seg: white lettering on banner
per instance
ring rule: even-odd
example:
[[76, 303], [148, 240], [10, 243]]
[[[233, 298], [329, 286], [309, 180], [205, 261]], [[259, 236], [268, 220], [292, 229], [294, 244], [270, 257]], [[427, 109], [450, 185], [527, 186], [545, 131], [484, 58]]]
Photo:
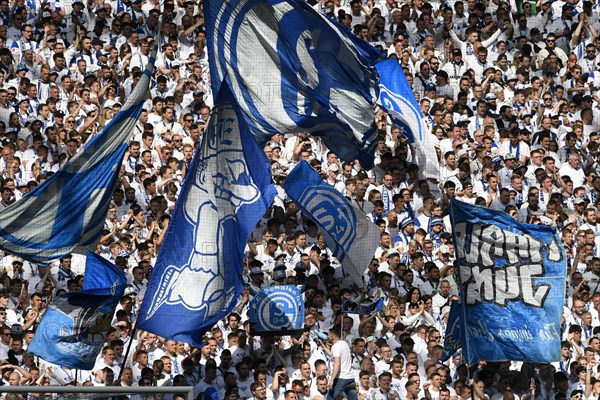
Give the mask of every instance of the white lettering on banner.
[[[455, 225], [456, 245], [458, 258], [465, 261], [460, 267], [461, 283], [465, 286], [466, 304], [472, 305], [484, 302], [491, 302], [499, 306], [505, 307], [509, 301], [521, 301], [527, 305], [538, 308], [542, 308], [551, 288], [549, 284], [536, 285], [534, 279], [545, 275], [542, 251], [546, 252], [547, 259], [551, 261], [559, 261], [563, 255], [555, 238], [547, 245], [529, 235], [518, 235], [500, 228], [494, 225], [479, 223], [471, 225], [471, 230], [467, 231], [468, 225], [465, 221]], [[501, 268], [497, 267], [499, 259], [504, 259], [505, 263]]]
[[[473, 325], [467, 325], [466, 328], [470, 338], [484, 338], [491, 342], [495, 341], [498, 339], [527, 341], [551, 341], [560, 340], [561, 334], [556, 323], [546, 323], [542, 328], [537, 331], [537, 336], [533, 331], [526, 329], [500, 329], [496, 331], [496, 334], [492, 334], [492, 329], [488, 326], [487, 322], [479, 320]], [[461, 344], [459, 340], [455, 339], [451, 339], [452, 341], [446, 343], [453, 343], [458, 348]], [[454, 324], [459, 323], [459, 319], [456, 319]], [[451, 329], [457, 329], [457, 326], [452, 326]]]

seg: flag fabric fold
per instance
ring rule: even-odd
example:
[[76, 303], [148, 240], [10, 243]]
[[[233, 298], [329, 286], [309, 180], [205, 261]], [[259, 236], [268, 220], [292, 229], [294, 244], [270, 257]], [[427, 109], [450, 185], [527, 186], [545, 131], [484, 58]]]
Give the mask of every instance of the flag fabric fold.
[[147, 93], [156, 55], [156, 45], [145, 70], [122, 108], [98, 135], [93, 138], [56, 173], [22, 199], [3, 210], [0, 216], [0, 248], [34, 263], [48, 263], [71, 252], [78, 246], [86, 246], [92, 244], [99, 236], [103, 228], [103, 224], [118, 177], [120, 166], [127, 147], [127, 143], [138, 120]]
[[274, 199], [276, 192], [271, 180], [270, 165], [264, 153], [254, 140], [228, 87], [223, 85], [215, 103], [216, 105], [208, 122], [201, 145], [196, 154], [184, 183], [148, 286], [137, 321], [138, 328], [150, 331], [164, 337], [197, 345], [202, 344], [202, 335], [219, 320], [232, 310], [243, 289], [242, 274], [243, 253], [247, 241], [256, 224]]
[[439, 179], [440, 169], [435, 144], [436, 139], [425, 123], [420, 107], [397, 59], [388, 59], [377, 62], [375, 66], [379, 75], [379, 97], [377, 102], [389, 115], [393, 123], [397, 126], [412, 145], [415, 152], [413, 162], [424, 167], [422, 171], [426, 178]]
[[[27, 351], [49, 362], [59, 365], [77, 369], [91, 370], [94, 366], [97, 357], [104, 346], [106, 339], [106, 334], [110, 326], [117, 305], [124, 292], [127, 281], [125, 275], [113, 264], [101, 257], [88, 251], [86, 259], [86, 266], [84, 291], [66, 293], [56, 297], [48, 307], [37, 329], [34, 337]], [[89, 284], [88, 276], [93, 277]]]
[[369, 220], [363, 212], [352, 205], [348, 199], [332, 186], [324, 182], [320, 175], [313, 170], [305, 161], [301, 161], [288, 175], [283, 186], [290, 198], [296, 203], [303, 213], [317, 224], [334, 256], [342, 263], [345, 273], [349, 275], [357, 286], [363, 286], [362, 275], [370, 262], [378, 245], [380, 236], [379, 228]]
[[256, 140], [263, 144], [275, 133], [290, 133], [306, 131], [322, 138], [326, 146], [345, 161], [359, 160], [364, 169], [372, 169], [377, 136], [374, 107], [377, 96], [377, 72], [373, 65], [381, 55], [379, 51], [320, 14], [302, 0], [227, 0], [205, 3], [207, 42], [210, 58], [211, 82], [213, 93], [217, 93], [223, 84], [230, 87]]
[[[459, 314], [451, 310], [448, 326], [452, 327], [450, 339], [456, 342], [456, 336], [461, 338], [463, 353], [470, 364], [479, 361], [503, 361], [552, 362], [560, 360], [561, 321], [566, 279], [566, 257], [564, 248], [554, 228], [540, 225], [521, 225], [507, 214], [482, 207], [475, 206], [452, 199], [451, 214], [461, 297]], [[461, 322], [456, 327], [456, 318]]]

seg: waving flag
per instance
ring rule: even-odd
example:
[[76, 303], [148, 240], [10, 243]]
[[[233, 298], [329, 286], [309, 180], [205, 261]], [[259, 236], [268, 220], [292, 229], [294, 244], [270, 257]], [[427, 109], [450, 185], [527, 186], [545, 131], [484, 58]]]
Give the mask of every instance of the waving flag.
[[379, 51], [327, 19], [302, 0], [227, 0], [220, 2], [205, 2], [205, 14], [211, 78], [213, 93], [218, 93], [221, 85], [229, 85], [253, 134], [259, 143], [265, 143], [271, 134], [307, 131], [322, 138], [326, 146], [347, 162], [359, 159], [364, 168], [372, 169], [377, 136], [374, 107], [377, 96], [377, 73], [373, 65], [380, 56]]
[[232, 310], [242, 291], [242, 264], [244, 248], [253, 229], [274, 198], [276, 191], [271, 182], [270, 165], [264, 154], [252, 137], [227, 86], [223, 86], [204, 134], [201, 147], [195, 156], [194, 163], [185, 181], [155, 266], [137, 321], [138, 327], [164, 337], [197, 345], [201, 344], [203, 334]]
[[424, 167], [422, 171], [426, 178], [439, 179], [439, 164], [434, 144], [436, 139], [425, 124], [421, 110], [412, 90], [397, 59], [389, 59], [377, 62], [375, 66], [379, 74], [379, 93], [378, 104], [387, 111], [394, 124], [398, 126], [404, 135], [413, 146], [416, 158], [415, 163]]
[[342, 312], [350, 314], [368, 314], [380, 312], [384, 304], [384, 298], [379, 298], [369, 303], [358, 303], [346, 298], [342, 298]]
[[305, 161], [301, 161], [290, 173], [286, 179], [283, 187], [291, 199], [295, 202], [305, 215], [311, 219], [318, 225], [322, 232], [329, 248], [332, 249], [333, 255], [342, 263], [344, 270], [358, 287], [363, 285], [362, 276], [372, 257], [379, 243], [380, 234], [379, 228], [368, 219], [363, 212], [353, 206], [346, 197], [333, 187], [325, 182]]
[[[66, 293], [55, 298], [48, 307], [43, 317], [32, 341], [27, 351], [40, 357], [49, 362], [71, 368], [89, 370], [93, 368], [97, 357], [104, 346], [107, 332], [117, 305], [124, 292], [127, 281], [124, 273], [107, 260], [95, 254], [88, 251], [86, 259], [85, 284], [83, 291]], [[88, 282], [88, 276], [94, 277]]]
[[302, 292], [298, 286], [294, 285], [276, 285], [262, 288], [250, 302], [249, 313], [249, 318], [251, 325], [255, 324], [255, 331], [264, 333], [269, 332], [279, 335], [290, 335], [302, 330], [304, 326], [304, 301]]
[[91, 245], [98, 238], [103, 228], [103, 224], [118, 177], [120, 166], [127, 147], [127, 141], [131, 136], [146, 99], [150, 76], [154, 67], [156, 52], [155, 46], [146, 69], [122, 108], [98, 135], [91, 139], [84, 149], [75, 154], [60, 170], [23, 198], [2, 211], [0, 215], [0, 248], [34, 263], [47, 263], [71, 252], [75, 247]]
[[[560, 360], [561, 321], [566, 279], [566, 258], [564, 248], [554, 228], [540, 225], [521, 225], [505, 213], [467, 204], [453, 199], [451, 216], [459, 270], [461, 297], [461, 312], [457, 315], [451, 311], [448, 326], [452, 328], [452, 338], [462, 337], [462, 349], [469, 363], [480, 361], [501, 361], [508, 360], [534, 362], [551, 362]], [[456, 332], [456, 317], [461, 320], [460, 326]]]

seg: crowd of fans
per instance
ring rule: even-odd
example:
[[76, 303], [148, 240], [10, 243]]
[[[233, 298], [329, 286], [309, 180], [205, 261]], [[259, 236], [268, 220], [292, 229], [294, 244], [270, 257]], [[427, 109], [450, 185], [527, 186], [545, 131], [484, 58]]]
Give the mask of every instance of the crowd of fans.
[[[234, 311], [207, 333], [201, 349], [134, 329], [136, 316], [191, 158], [200, 141], [213, 104], [210, 84], [202, 1], [110, 0], [73, 1], [0, 0], [0, 212], [52, 175], [117, 113], [141, 74], [156, 39], [159, 53], [147, 102], [132, 136], [97, 250], [126, 273], [130, 284], [121, 301], [94, 369], [86, 372], [52, 364], [26, 352], [47, 306], [60, 293], [82, 290], [85, 258], [73, 253], [48, 268], [4, 253], [0, 280], [0, 371], [2, 385], [194, 386], [197, 397], [208, 399], [334, 399], [341, 394], [351, 400], [405, 399], [410, 400], [531, 400], [596, 399], [600, 394], [600, 226], [598, 222], [600, 194], [600, 139], [599, 6], [589, 1], [470, 0], [464, 1], [322, 0], [313, 7], [401, 63], [435, 139], [440, 180], [423, 179], [423, 165], [413, 164], [415, 149], [381, 112], [375, 167], [368, 172], [357, 162], [343, 162], [318, 139], [307, 134], [273, 136], [263, 150], [270, 161], [278, 195], [249, 238], [245, 268], [246, 288]], [[507, 213], [520, 222], [557, 227], [568, 257], [567, 292], [565, 296], [561, 360], [549, 365], [514, 362], [465, 364], [460, 352], [441, 362], [448, 312], [458, 293], [448, 206], [452, 197]], [[282, 188], [286, 175], [301, 160], [305, 160], [381, 229], [379, 246], [364, 274], [362, 287], [354, 286], [327, 246], [315, 223], [304, 217]], [[253, 335], [248, 325], [248, 302], [262, 286], [284, 284], [303, 284], [305, 301], [305, 331], [302, 335], [277, 337]], [[342, 297], [361, 303], [384, 298], [383, 311], [369, 315], [341, 314]], [[132, 395], [131, 399], [183, 397]], [[4, 398], [52, 398], [34, 394]]]

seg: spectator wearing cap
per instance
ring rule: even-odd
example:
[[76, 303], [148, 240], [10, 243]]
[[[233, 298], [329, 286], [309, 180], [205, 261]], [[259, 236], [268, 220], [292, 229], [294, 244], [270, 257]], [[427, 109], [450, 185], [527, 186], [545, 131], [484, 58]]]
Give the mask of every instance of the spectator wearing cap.
[[462, 53], [460, 49], [454, 49], [451, 54], [449, 62], [445, 63], [441, 70], [446, 72], [448, 75], [448, 81], [450, 85], [457, 88], [462, 77], [466, 71], [466, 65], [462, 57]]
[[255, 260], [250, 263], [251, 268], [249, 273], [250, 277], [249, 289], [251, 294], [254, 295], [260, 290], [264, 282], [264, 274], [261, 268], [263, 264], [259, 260]]
[[440, 235], [442, 234], [445, 229], [444, 223], [442, 219], [437, 217], [435, 217], [430, 220], [429, 232], [427, 238], [433, 242], [435, 247], [441, 245]]
[[395, 236], [394, 241], [394, 248], [402, 254], [408, 251], [409, 244], [414, 238], [415, 226], [412, 217], [406, 216], [400, 223], [401, 231]]
[[511, 180], [514, 173], [517, 162], [516, 157], [511, 153], [507, 153], [503, 158], [503, 166], [499, 169], [497, 173], [500, 180], [500, 186], [504, 188], [508, 188], [511, 184]]

